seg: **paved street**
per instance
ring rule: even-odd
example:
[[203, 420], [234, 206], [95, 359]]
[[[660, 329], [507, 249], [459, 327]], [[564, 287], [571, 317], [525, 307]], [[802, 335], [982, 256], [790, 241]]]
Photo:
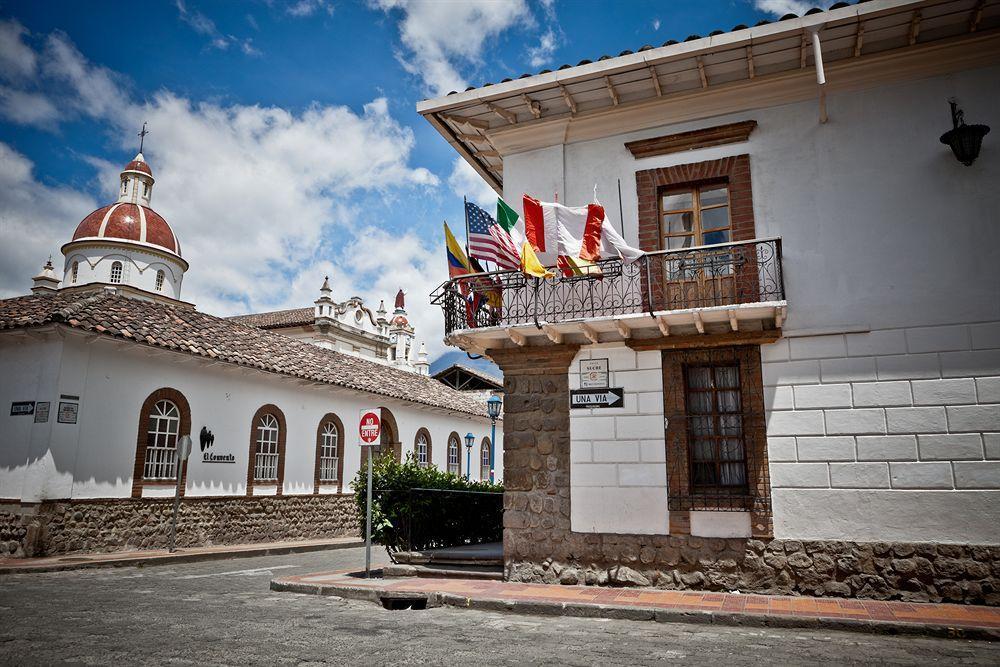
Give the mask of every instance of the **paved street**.
[[363, 549], [352, 549], [166, 566], [14, 575], [0, 578], [0, 664], [226, 664], [520, 664], [627, 665], [672, 662], [684, 663], [749, 664], [769, 660], [777, 664], [851, 663], [864, 664], [1000, 664], [1000, 644], [937, 639], [882, 637], [856, 633], [750, 629], [589, 619], [530, 617], [445, 608], [391, 612], [371, 603], [271, 592], [267, 586], [272, 577], [363, 565]]

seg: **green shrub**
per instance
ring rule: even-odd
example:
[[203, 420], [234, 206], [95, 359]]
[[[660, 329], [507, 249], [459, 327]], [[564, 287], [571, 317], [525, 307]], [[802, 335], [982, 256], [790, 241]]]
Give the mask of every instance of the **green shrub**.
[[[503, 486], [497, 483], [470, 481], [432, 466], [420, 467], [410, 454], [404, 463], [397, 463], [389, 454], [373, 460], [372, 541], [384, 545], [390, 554], [402, 550], [414, 550], [502, 541]], [[367, 465], [363, 465], [351, 483], [355, 492], [356, 508], [362, 533], [366, 522]]]

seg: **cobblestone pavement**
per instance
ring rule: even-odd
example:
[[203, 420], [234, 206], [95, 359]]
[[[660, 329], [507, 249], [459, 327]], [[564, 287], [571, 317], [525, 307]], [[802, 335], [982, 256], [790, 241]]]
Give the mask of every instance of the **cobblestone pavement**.
[[363, 562], [363, 549], [346, 550], [151, 567], [8, 575], [0, 578], [0, 664], [248, 664], [512, 664], [629, 665], [659, 663], [775, 664], [1000, 664], [1000, 644], [939, 639], [876, 636], [856, 633], [727, 627], [573, 618], [545, 618], [445, 608], [389, 612], [371, 603], [269, 591], [271, 577], [353, 567]]

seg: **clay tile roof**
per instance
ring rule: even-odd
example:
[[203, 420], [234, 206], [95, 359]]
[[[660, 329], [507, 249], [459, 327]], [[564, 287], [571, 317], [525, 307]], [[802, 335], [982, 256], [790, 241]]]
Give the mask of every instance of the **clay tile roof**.
[[227, 319], [249, 326], [264, 329], [270, 329], [313, 324], [315, 320], [315, 313], [313, 307], [299, 308], [234, 316]]
[[213, 316], [192, 309], [158, 302], [133, 299], [118, 294], [100, 292], [55, 292], [0, 300], [0, 331], [56, 324], [134, 342], [307, 380], [481, 417], [487, 417], [486, 403], [431, 378], [323, 348], [230, 319]]

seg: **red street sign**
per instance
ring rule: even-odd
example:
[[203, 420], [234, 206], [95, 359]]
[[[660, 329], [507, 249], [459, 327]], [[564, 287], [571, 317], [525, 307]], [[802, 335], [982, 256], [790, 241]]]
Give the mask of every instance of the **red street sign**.
[[379, 440], [381, 428], [380, 419], [378, 413], [372, 410], [366, 410], [361, 413], [359, 428], [359, 434], [363, 444], [371, 444]]

